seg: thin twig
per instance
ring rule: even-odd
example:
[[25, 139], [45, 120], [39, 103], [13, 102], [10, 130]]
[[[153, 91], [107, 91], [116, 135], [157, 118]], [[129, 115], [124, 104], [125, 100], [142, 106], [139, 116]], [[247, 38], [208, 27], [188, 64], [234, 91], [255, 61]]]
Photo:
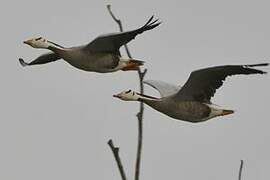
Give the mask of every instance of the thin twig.
[[108, 144], [110, 147], [112, 151], [114, 156], [119, 170], [122, 180], [127, 180], [126, 177], [126, 176], [123, 166], [121, 162], [121, 160], [119, 156], [119, 147], [115, 147], [112, 140], [110, 139], [108, 142]]
[[[123, 29], [121, 20], [117, 18], [116, 17], [113, 13], [111, 9], [111, 5], [107, 5], [107, 8], [110, 14], [114, 21], [118, 24], [120, 32], [123, 32]], [[125, 50], [129, 58], [132, 58], [131, 54], [127, 45], [127, 44], [124, 45], [125, 49]]]
[[[140, 172], [141, 159], [143, 140], [143, 117], [144, 109], [144, 105], [141, 101], [139, 111], [137, 115], [138, 123], [138, 135], [137, 152], [135, 170], [135, 175], [134, 180], [139, 180]], [[140, 89], [140, 93], [143, 94], [144, 92], [144, 87], [143, 82], [147, 69], [145, 69], [142, 71], [140, 67], [137, 72], [138, 72]], [[123, 29], [122, 24], [120, 19], [116, 18], [111, 9], [111, 5], [107, 5], [107, 8], [110, 14], [114, 21], [118, 24], [120, 32], [123, 32]], [[127, 45], [127, 44], [124, 45], [125, 49], [125, 50], [129, 58], [132, 58], [132, 56]]]
[[238, 180], [241, 180], [242, 175], [243, 163], [244, 163], [242, 159], [241, 162], [239, 170]]
[[[137, 151], [137, 155], [135, 169], [135, 175], [134, 180], [139, 180], [140, 170], [141, 161], [141, 157], [143, 141], [143, 121], [144, 105], [141, 101], [140, 103], [140, 110], [137, 115], [138, 123], [138, 136]], [[141, 73], [141, 69], [139, 69], [138, 72], [140, 83], [140, 93], [143, 94], [144, 94], [144, 90], [143, 81], [145, 75], [147, 71], [147, 69], [146, 69], [142, 72]]]

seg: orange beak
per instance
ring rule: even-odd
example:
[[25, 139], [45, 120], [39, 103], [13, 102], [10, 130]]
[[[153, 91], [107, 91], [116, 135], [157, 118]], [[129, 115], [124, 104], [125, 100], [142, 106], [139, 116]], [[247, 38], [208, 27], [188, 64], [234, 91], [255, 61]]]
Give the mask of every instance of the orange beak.
[[22, 42], [26, 44], [29, 45], [31, 44], [31, 40], [26, 40]]
[[113, 94], [113, 97], [118, 98], [120, 98], [119, 94], [115, 94], [114, 96]]
[[219, 115], [221, 116], [230, 115], [228, 114], [233, 114], [235, 112], [232, 110], [223, 110], [223, 112]]

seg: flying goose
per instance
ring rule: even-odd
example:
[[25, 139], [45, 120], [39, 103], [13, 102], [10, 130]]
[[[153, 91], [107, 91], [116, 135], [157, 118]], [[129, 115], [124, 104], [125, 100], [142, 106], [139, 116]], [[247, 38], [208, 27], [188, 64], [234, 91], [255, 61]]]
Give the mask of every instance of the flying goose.
[[59, 60], [59, 59], [63, 59], [70, 64], [75, 67], [82, 70], [103, 73], [114, 72], [120, 70], [126, 71], [131, 70], [137, 70], [139, 66], [143, 65], [143, 61], [136, 60], [128, 58], [129, 59], [121, 57], [119, 49], [122, 45], [126, 44], [133, 39], [139, 34], [157, 27], [161, 23], [157, 20], [153, 20], [153, 15], [147, 22], [144, 26], [135, 30], [125, 32], [115, 33], [108, 34], [99, 36], [87, 45], [80, 46], [76, 47], [66, 48], [55, 43], [45, 39], [41, 37], [37, 38], [34, 38], [24, 41], [24, 43], [29, 45], [34, 48], [48, 49], [52, 51], [51, 53], [44, 54], [40, 56], [31, 62], [27, 63], [20, 57], [19, 61], [22, 66], [38, 65], [48, 63]]
[[167, 83], [160, 81], [154, 81], [152, 80], [144, 82], [158, 90], [161, 95], [161, 98], [158, 98], [141, 94], [130, 90], [122, 92], [113, 96], [125, 101], [139, 101], [144, 103], [155, 109], [160, 112], [165, 114], [175, 119], [186, 121], [194, 123], [201, 122], [208, 120], [215, 117], [227, 115], [234, 113], [234, 111], [221, 108], [211, 103], [211, 97], [213, 97], [217, 89], [221, 87], [223, 83], [227, 76], [237, 75], [244, 74], [246, 75], [251, 74], [265, 74], [266, 72], [256, 69], [251, 67], [263, 66], [267, 66], [269, 64], [267, 63], [262, 64], [244, 65], [233, 65], [219, 66], [202, 69], [194, 71], [190, 74], [189, 78], [183, 87], [171, 85]]

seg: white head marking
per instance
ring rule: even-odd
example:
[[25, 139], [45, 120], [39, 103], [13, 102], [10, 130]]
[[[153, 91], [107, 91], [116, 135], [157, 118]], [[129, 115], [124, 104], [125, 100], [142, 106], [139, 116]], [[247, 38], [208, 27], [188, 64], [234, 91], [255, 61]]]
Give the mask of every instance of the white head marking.
[[118, 94], [114, 95], [113, 96], [125, 101], [137, 101], [140, 97], [137, 93], [131, 90], [127, 90], [129, 91], [124, 91]]
[[129, 91], [124, 91], [118, 94], [114, 95], [113, 96], [125, 101], [134, 101], [149, 100], [159, 101], [160, 99], [150, 96], [141, 94], [131, 90], [127, 90]]
[[40, 48], [47, 49], [49, 47], [49, 43], [48, 42], [45, 38], [39, 37], [40, 38], [35, 38], [29, 39], [25, 41], [24, 42], [24, 43], [29, 45], [34, 48]]

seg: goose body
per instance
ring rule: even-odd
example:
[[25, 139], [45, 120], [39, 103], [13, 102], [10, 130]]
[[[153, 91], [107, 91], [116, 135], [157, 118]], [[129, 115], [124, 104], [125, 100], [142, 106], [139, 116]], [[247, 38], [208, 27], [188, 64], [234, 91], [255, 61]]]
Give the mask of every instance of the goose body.
[[[85, 51], [79, 47], [79, 48], [68, 48], [63, 51], [65, 52], [60, 52], [62, 58], [71, 65], [77, 68], [85, 71], [89, 71], [102, 73], [106, 73], [113, 72], [119, 70], [120, 70], [125, 67], [126, 64], [128, 63], [129, 59], [123, 59], [118, 55], [112, 53], [102, 52], [93, 53]], [[138, 62], [141, 66], [142, 62], [141, 63], [141, 64]]]
[[35, 48], [49, 49], [53, 52], [44, 54], [27, 64], [22, 58], [18, 59], [22, 66], [27, 66], [44, 64], [63, 59], [71, 65], [81, 70], [94, 72], [105, 73], [114, 72], [120, 70], [128, 71], [129, 70], [137, 70], [139, 66], [143, 65], [143, 61], [136, 60], [122, 57], [119, 50], [121, 46], [127, 43], [133, 39], [139, 34], [157, 27], [160, 23], [155, 20], [153, 22], [153, 15], [147, 22], [144, 26], [135, 30], [125, 32], [102, 35], [98, 37], [88, 44], [86, 45], [68, 48], [66, 48], [55, 43], [47, 40], [41, 37], [30, 39], [23, 42]]
[[166, 115], [175, 119], [186, 121], [194, 123], [201, 122], [211, 119], [215, 117], [227, 115], [231, 114], [235, 111], [225, 109], [212, 104], [211, 99], [214, 95], [217, 89], [222, 86], [223, 82], [226, 78], [228, 76], [243, 74], [247, 75], [250, 74], [265, 74], [266, 72], [257, 69], [251, 68], [258, 66], [266, 66], [269, 64], [265, 63], [266, 64], [243, 65], [239, 65], [219, 66], [202, 69], [192, 72], [189, 78], [183, 87], [171, 85], [167, 83], [160, 81], [146, 81], [145, 83], [152, 86], [160, 92], [162, 98], [158, 98], [137, 93], [131, 90], [122, 92], [113, 96], [123, 100], [128, 101], [139, 101], [144, 103], [148, 105], [154, 109]]
[[148, 105], [154, 109], [175, 119], [183, 120], [193, 122], [199, 122], [207, 119], [210, 114], [211, 108], [205, 104], [195, 101], [175, 101], [173, 97], [164, 97], [158, 100], [151, 100], [142, 98], [140, 101], [141, 101]]

